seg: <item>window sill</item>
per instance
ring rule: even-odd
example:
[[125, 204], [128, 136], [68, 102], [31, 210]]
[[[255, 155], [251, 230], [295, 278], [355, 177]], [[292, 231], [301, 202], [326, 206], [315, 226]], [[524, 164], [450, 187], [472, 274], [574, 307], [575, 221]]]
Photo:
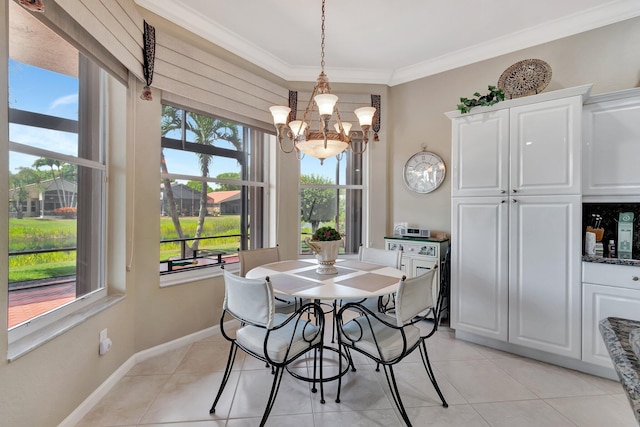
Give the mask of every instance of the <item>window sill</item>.
[[9, 344], [7, 360], [12, 362], [59, 336], [91, 317], [114, 305], [125, 298], [125, 294], [115, 294], [100, 299], [94, 303], [87, 306], [82, 309], [51, 323], [51, 324], [21, 338]]
[[[204, 268], [194, 269], [194, 270], [170, 274], [160, 275], [160, 288], [175, 286], [203, 280], [222, 276], [222, 268], [218, 266], [219, 267]], [[225, 270], [236, 274], [239, 270], [239, 263], [232, 263], [230, 264], [225, 264]]]

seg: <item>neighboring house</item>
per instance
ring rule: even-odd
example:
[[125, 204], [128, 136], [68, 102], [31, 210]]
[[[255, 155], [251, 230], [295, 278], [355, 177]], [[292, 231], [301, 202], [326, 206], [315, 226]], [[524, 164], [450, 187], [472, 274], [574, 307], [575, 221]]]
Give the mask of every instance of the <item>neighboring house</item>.
[[240, 194], [240, 190], [232, 190], [230, 191], [219, 191], [207, 193], [210, 200], [209, 207], [215, 212], [217, 207], [221, 215], [230, 214], [240, 214], [241, 207]]
[[[63, 179], [50, 179], [37, 183], [31, 184], [24, 186], [27, 194], [27, 199], [22, 201], [21, 204], [24, 216], [33, 217], [55, 215], [55, 209], [63, 207], [77, 207], [77, 183]], [[13, 188], [9, 190], [9, 197], [11, 201], [18, 192], [18, 188]], [[14, 209], [12, 204], [9, 209]], [[16, 212], [11, 212], [13, 216]]]
[[[200, 204], [200, 192], [193, 189], [184, 184], [176, 183], [172, 183], [171, 187], [172, 189], [174, 201], [178, 210], [178, 214], [182, 216], [196, 216], [199, 214]], [[163, 190], [161, 193], [161, 215], [169, 215], [169, 207]], [[207, 200], [207, 205], [211, 204], [211, 200]], [[160, 188], [164, 188], [163, 183]]]

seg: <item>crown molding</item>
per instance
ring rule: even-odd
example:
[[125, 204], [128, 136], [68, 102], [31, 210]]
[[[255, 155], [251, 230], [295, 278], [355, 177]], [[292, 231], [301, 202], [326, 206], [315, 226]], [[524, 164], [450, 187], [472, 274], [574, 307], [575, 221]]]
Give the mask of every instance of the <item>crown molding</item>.
[[[379, 84], [393, 86], [433, 75], [439, 73], [569, 36], [635, 17], [640, 16], [640, 0], [619, 0], [602, 5], [539, 25], [471, 46], [433, 59], [420, 62], [410, 66], [393, 70], [351, 69], [331, 68], [327, 67], [325, 71], [332, 82], [348, 83]], [[159, 2], [152, 0], [134, 0], [136, 4], [192, 32], [287, 81], [315, 81], [319, 71], [317, 67], [297, 67], [283, 61], [256, 45], [202, 15], [196, 10], [184, 5], [177, 8], [175, 2]]]

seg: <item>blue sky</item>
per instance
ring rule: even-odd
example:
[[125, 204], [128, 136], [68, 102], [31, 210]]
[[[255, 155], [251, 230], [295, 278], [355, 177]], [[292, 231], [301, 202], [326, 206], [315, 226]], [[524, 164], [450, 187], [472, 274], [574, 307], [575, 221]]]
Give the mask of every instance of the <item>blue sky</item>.
[[[77, 120], [78, 108], [78, 84], [76, 78], [49, 71], [14, 61], [9, 59], [9, 106], [12, 108]], [[31, 128], [27, 126], [11, 124], [9, 129], [11, 141], [18, 142], [23, 144], [47, 149], [71, 155], [77, 155], [77, 136], [72, 133]], [[10, 170], [15, 173], [19, 167], [31, 167], [36, 157], [15, 153], [10, 153]]]
[[[76, 120], [78, 119], [78, 82], [76, 78], [31, 66], [9, 59], [9, 107], [13, 108]], [[73, 156], [77, 156], [77, 136], [71, 133], [40, 129], [21, 125], [10, 124], [10, 140], [31, 146], [43, 148]], [[336, 180], [336, 158], [326, 159], [321, 167], [319, 159], [305, 157], [301, 163], [301, 173], [306, 174], [313, 174]], [[179, 174], [198, 174], [198, 169], [194, 170], [195, 155], [187, 153], [177, 153], [172, 149], [173, 153], [167, 153], [169, 172]], [[240, 172], [236, 161], [217, 158], [210, 165], [212, 177], [224, 172]], [[31, 167], [37, 157], [11, 152], [10, 157], [10, 170], [15, 173], [19, 167]], [[340, 181], [344, 185], [345, 166], [346, 160], [341, 162]], [[297, 161], [292, 153], [288, 155], [292, 161]]]

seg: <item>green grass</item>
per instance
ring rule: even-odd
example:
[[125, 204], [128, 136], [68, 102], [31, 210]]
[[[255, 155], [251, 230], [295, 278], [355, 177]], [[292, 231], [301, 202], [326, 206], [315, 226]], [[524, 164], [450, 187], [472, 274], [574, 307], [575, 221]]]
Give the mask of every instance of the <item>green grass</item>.
[[[40, 249], [52, 249], [76, 246], [77, 220], [71, 219], [10, 218], [9, 223], [9, 252], [16, 252]], [[54, 252], [38, 254], [9, 256], [9, 283], [71, 275], [75, 274], [76, 264], [76, 251]], [[206, 217], [201, 236], [235, 235], [240, 234], [240, 215], [226, 215], [217, 217]], [[219, 250], [229, 253], [237, 252], [240, 245], [240, 236], [200, 241], [199, 249]], [[170, 217], [160, 217], [160, 240], [178, 239], [178, 237]], [[180, 242], [160, 244], [159, 262], [180, 255]], [[197, 217], [181, 217], [180, 221], [184, 234], [188, 236], [196, 235]], [[302, 238], [303, 252], [311, 252], [304, 242], [304, 237], [311, 234], [311, 229], [305, 229]]]
[[70, 262], [59, 262], [23, 267], [19, 267], [11, 268], [9, 272], [9, 283], [14, 283], [33, 280], [53, 278], [54, 277], [71, 276], [76, 274], [76, 268], [75, 261]]
[[[76, 219], [34, 218], [25, 218], [21, 219], [9, 218], [9, 252], [15, 252], [72, 247], [76, 247], [77, 223]], [[9, 283], [72, 275], [76, 273], [76, 254], [74, 250], [67, 252], [53, 252], [38, 254], [9, 256]], [[228, 215], [217, 217], [206, 217], [201, 236], [231, 235], [240, 233], [240, 215]], [[230, 253], [235, 253], [239, 247], [239, 237], [232, 237], [218, 239], [202, 240], [199, 249], [220, 250]], [[174, 239], [178, 237], [170, 217], [161, 217], [161, 224], [160, 229], [161, 239]], [[180, 255], [180, 243], [161, 243], [161, 252], [159, 256], [159, 261]], [[197, 217], [181, 217], [180, 221], [184, 234], [188, 236], [194, 236], [197, 226]]]
[[[76, 235], [77, 221], [73, 219], [51, 219], [29, 218], [18, 219], [9, 218], [9, 252], [15, 252], [72, 247], [76, 247]], [[76, 264], [76, 254], [74, 250], [67, 252], [53, 252], [38, 254], [9, 256], [9, 283], [70, 275], [75, 274]]]
[[[240, 215], [226, 215], [217, 217], [206, 217], [201, 234], [201, 236], [212, 236], [240, 234]], [[238, 251], [240, 244], [240, 237], [228, 237], [215, 239], [201, 240], [199, 244], [199, 249], [220, 250], [230, 254]], [[178, 239], [178, 237], [170, 217], [161, 217], [160, 234], [160, 240]], [[161, 243], [160, 248], [160, 261], [169, 259], [171, 257], [176, 257], [180, 255], [180, 242], [173, 242], [171, 243]], [[197, 228], [197, 217], [181, 217], [180, 222], [184, 235], [189, 236], [194, 236]], [[191, 245], [193, 241], [188, 241], [187, 244]]]

